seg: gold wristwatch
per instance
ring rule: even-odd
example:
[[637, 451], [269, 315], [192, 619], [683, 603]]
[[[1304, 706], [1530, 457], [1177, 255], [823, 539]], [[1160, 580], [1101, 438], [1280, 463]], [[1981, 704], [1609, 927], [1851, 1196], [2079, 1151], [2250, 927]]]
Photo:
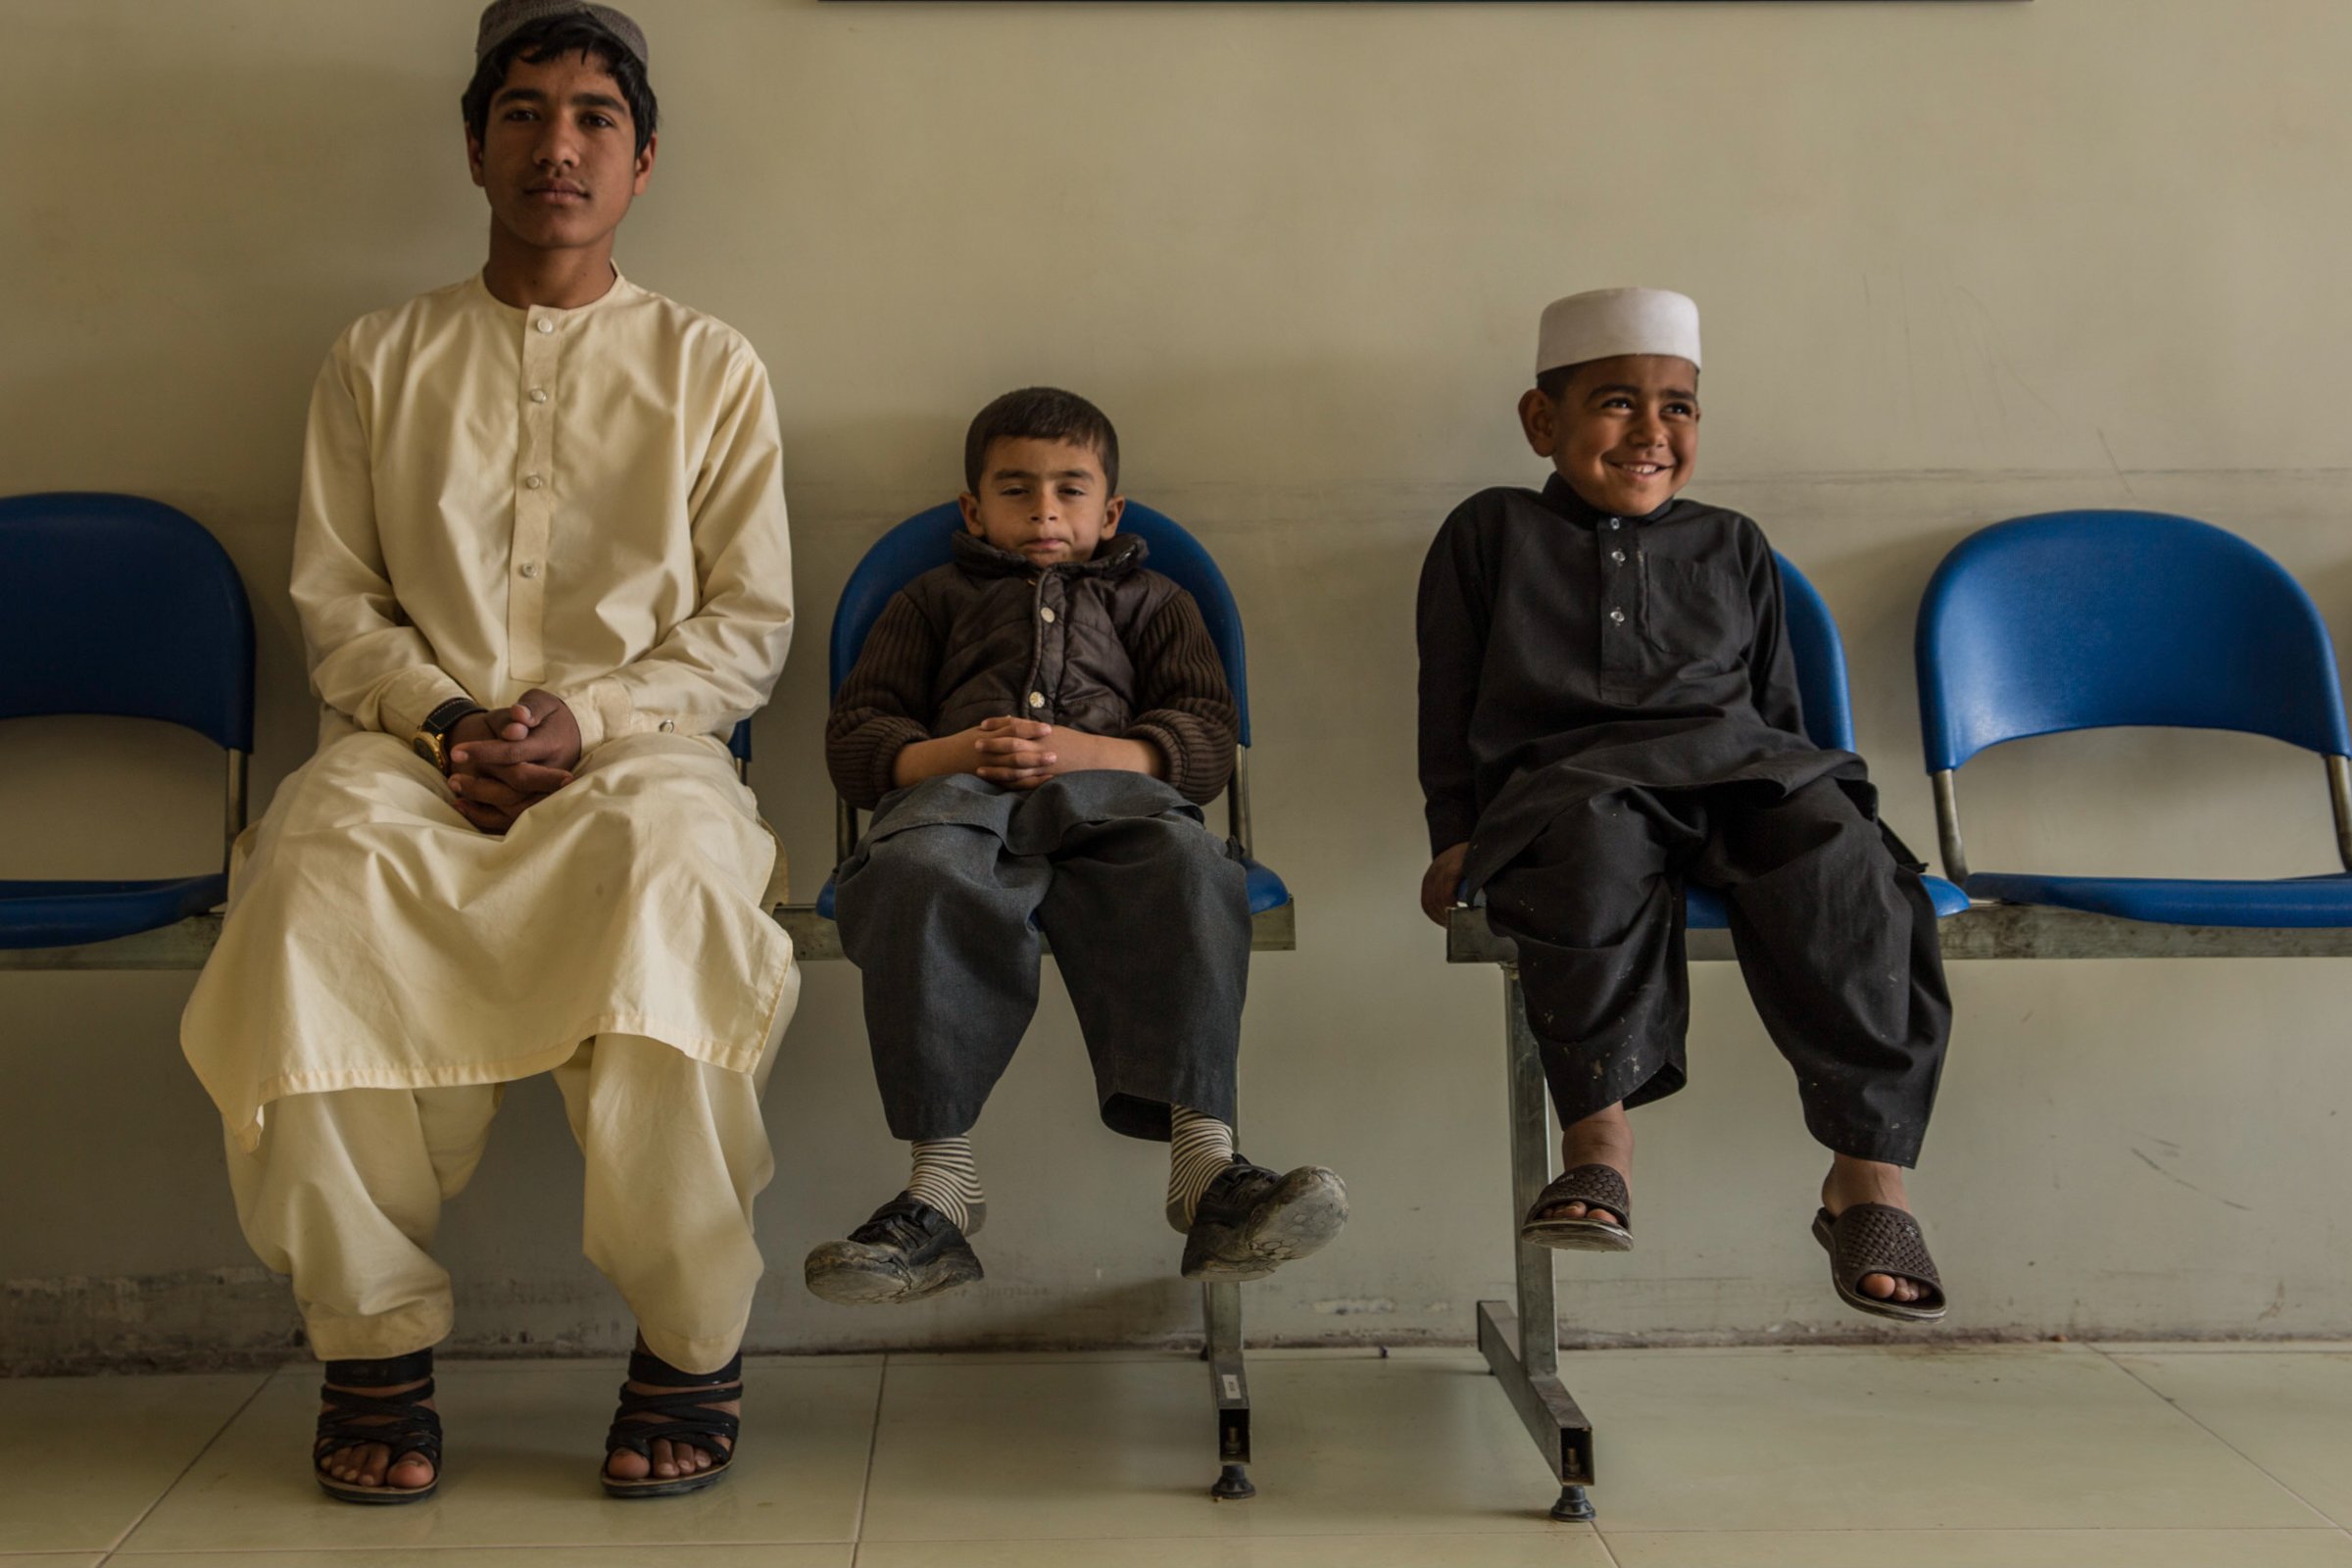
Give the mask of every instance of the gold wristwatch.
[[449, 735], [457, 723], [473, 714], [487, 710], [465, 696], [449, 700], [430, 711], [409, 740], [413, 750], [446, 776], [450, 770]]

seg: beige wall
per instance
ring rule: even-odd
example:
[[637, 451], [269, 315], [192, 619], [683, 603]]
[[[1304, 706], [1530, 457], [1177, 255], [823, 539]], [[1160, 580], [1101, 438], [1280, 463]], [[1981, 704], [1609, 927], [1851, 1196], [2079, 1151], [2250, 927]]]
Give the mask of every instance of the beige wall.
[[[1410, 594], [1421, 552], [1446, 507], [1481, 484], [1537, 478], [1511, 422], [1536, 311], [1565, 290], [1640, 279], [1691, 290], [1708, 309], [1707, 438], [1697, 494], [1751, 510], [1825, 590], [1852, 645], [1862, 733], [1900, 829], [1932, 841], [1907, 658], [1915, 596], [1943, 550], [1984, 521], [2060, 505], [2145, 505], [2199, 513], [2270, 548], [2352, 629], [2345, 210], [2352, 11], [2335, 0], [2087, 0], [1915, 5], [819, 5], [801, 0], [640, 0], [667, 114], [659, 172], [620, 252], [631, 276], [734, 321], [766, 355], [782, 403], [807, 627], [759, 736], [755, 782], [810, 893], [829, 858], [830, 808], [818, 756], [824, 635], [838, 583], [879, 527], [952, 489], [961, 422], [994, 391], [1044, 378], [1084, 388], [1121, 423], [1132, 490], [1195, 525], [1231, 572], [1252, 635], [1260, 847], [1300, 894], [1300, 951], [1259, 960], [1245, 1050], [1246, 1147], [1265, 1162], [1330, 1161], [1350, 1179], [1359, 1217], [1333, 1251], [1249, 1293], [1254, 1331], [1294, 1339], [1460, 1339], [1508, 1271], [1495, 976], [1449, 968], [1410, 903], [1424, 858], [1412, 771]], [[195, 513], [237, 557], [261, 612], [263, 791], [305, 754], [311, 726], [285, 581], [302, 407], [317, 362], [343, 321], [476, 266], [485, 222], [455, 123], [472, 0], [0, 0], [0, 487], [140, 490]], [[1968, 965], [1953, 974], [1960, 1028], [1919, 1195], [1967, 1331], [2319, 1334], [2352, 1331], [2340, 963]], [[172, 1045], [185, 975], [0, 977], [0, 1360], [285, 1343], [292, 1314], [235, 1235], [209, 1112]], [[798, 1285], [799, 1257], [892, 1192], [902, 1173], [870, 1085], [852, 971], [815, 967], [768, 1102], [782, 1169], [760, 1216], [774, 1270], [755, 1318], [759, 1346], [1159, 1340], [1192, 1322], [1158, 1208], [1159, 1155], [1094, 1125], [1075, 1030], [1057, 989], [978, 1134], [993, 1197], [986, 1289], [890, 1315], [819, 1306]], [[1692, 1090], [1642, 1118], [1641, 1251], [1564, 1267], [1571, 1333], [1654, 1338], [1851, 1334], [1804, 1230], [1822, 1159], [1732, 970], [1697, 976]], [[2047, 853], [2083, 867], [2319, 872], [2331, 861], [2318, 764], [2272, 744], [2109, 736], [1990, 757], [1971, 773], [1972, 840], [1986, 866]], [[214, 775], [204, 748], [91, 722], [0, 728], [0, 877], [203, 864]], [[543, 1084], [516, 1092], [480, 1176], [446, 1223], [466, 1343], [613, 1347], [626, 1334], [619, 1302], [577, 1255], [576, 1163]]]

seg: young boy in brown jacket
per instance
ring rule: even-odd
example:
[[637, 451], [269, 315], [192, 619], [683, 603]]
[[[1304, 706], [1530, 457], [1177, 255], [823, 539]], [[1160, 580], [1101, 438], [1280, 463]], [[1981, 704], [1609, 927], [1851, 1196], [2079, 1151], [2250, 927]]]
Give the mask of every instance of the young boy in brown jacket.
[[1056, 954], [1093, 1061], [1102, 1117], [1114, 1132], [1172, 1143], [1166, 1217], [1185, 1236], [1184, 1277], [1250, 1280], [1324, 1245], [1346, 1221], [1345, 1186], [1320, 1166], [1277, 1175], [1234, 1152], [1235, 1069], [1251, 934], [1244, 870], [1232, 847], [1206, 831], [1200, 808], [1221, 792], [1232, 769], [1238, 718], [1214, 645], [1189, 593], [1147, 565], [1144, 540], [1118, 534], [1117, 441], [1109, 420], [1082, 397], [1033, 387], [998, 398], [970, 425], [955, 561], [920, 576], [886, 607], [836, 697], [827, 728], [828, 769], [843, 800], [874, 813], [865, 838], [836, 873], [836, 914], [846, 954], [862, 971], [868, 1034], [891, 1132], [913, 1145], [909, 1185], [845, 1240], [815, 1248], [805, 1264], [811, 1293], [847, 1304], [920, 1300], [983, 1276], [969, 1241], [986, 1214], [968, 1132], [1025, 1032], [1037, 1001], [1041, 931]]

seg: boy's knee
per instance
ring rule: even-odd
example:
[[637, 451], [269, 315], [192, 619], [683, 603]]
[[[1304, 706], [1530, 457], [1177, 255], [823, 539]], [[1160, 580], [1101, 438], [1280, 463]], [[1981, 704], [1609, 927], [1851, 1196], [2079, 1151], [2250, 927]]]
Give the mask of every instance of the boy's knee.
[[1185, 817], [1152, 818], [1150, 824], [1150, 863], [1175, 887], [1188, 892], [1205, 892], [1243, 883], [1246, 875], [1224, 840]]
[[1601, 875], [1585, 866], [1571, 864], [1506, 872], [1489, 884], [1489, 901], [1511, 923], [1524, 925], [1534, 934], [1560, 947], [1606, 948], [1624, 941], [1662, 890], [1619, 875]]
[[1805, 859], [1824, 864], [1849, 866], [1858, 873], [1876, 867], [1886, 855], [1882, 831], [1843, 791], [1826, 781], [1804, 789], [1769, 808], [1740, 813], [1725, 824], [1725, 837], [1735, 844], [1740, 857], [1760, 869], [1780, 868]]
[[865, 845], [857, 860], [843, 872], [839, 886], [846, 895], [854, 884], [860, 899], [880, 897], [894, 902], [950, 903], [980, 894], [985, 889], [983, 858], [993, 861], [993, 854], [982, 857], [971, 842], [977, 830], [961, 828], [919, 828], [895, 833]]

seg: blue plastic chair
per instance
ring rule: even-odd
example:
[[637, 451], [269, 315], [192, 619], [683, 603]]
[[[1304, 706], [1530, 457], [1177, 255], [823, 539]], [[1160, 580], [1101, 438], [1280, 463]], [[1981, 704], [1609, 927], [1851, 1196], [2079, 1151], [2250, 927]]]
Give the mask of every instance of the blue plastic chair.
[[[1814, 744], [1825, 749], [1856, 751], [1847, 668], [1840, 635], [1823, 597], [1793, 564], [1776, 552], [1782, 579], [1787, 630], [1796, 668], [1804, 727]], [[1720, 930], [1729, 926], [1725, 906], [1717, 891], [1692, 884], [1686, 889], [1686, 926], [1690, 929]], [[1970, 897], [1945, 879], [1929, 875], [1923, 879], [1938, 919], [1966, 909]]]
[[[1218, 653], [1237, 708], [1239, 726], [1234, 774], [1227, 790], [1229, 832], [1245, 856], [1250, 913], [1263, 913], [1292, 902], [1282, 878], [1252, 858], [1246, 749], [1251, 743], [1245, 643], [1239, 607], [1214, 560], [1185, 529], [1163, 514], [1129, 500], [1122, 516], [1120, 533], [1142, 536], [1149, 545], [1148, 566], [1175, 580], [1194, 597]], [[964, 527], [957, 504], [949, 503], [925, 511], [895, 526], [866, 552], [843, 588], [830, 635], [829, 694], [836, 692], [852, 670], [871, 629], [892, 597], [920, 574], [952, 561], [952, 539]], [[857, 811], [844, 801], [837, 803], [837, 859], [846, 859], [855, 848], [858, 832]], [[831, 919], [835, 885], [829, 876], [815, 901], [817, 914]]]
[[1916, 650], [1927, 768], [1934, 779], [1944, 868], [1975, 896], [2168, 924], [2283, 928], [2352, 925], [2352, 878], [2342, 874], [2280, 880], [2160, 879], [1970, 871], [1960, 833], [1954, 775], [1965, 762], [1989, 746], [2034, 736], [2111, 726], [2216, 728], [2269, 736], [2320, 754], [2325, 759], [2342, 864], [2352, 870], [2352, 753], [2331, 639], [2314, 604], [2295, 580], [2258, 548], [2224, 530], [2190, 518], [2143, 512], [2079, 511], [2029, 516], [1983, 529], [1955, 546], [1929, 582], [1918, 622]]
[[[0, 612], [0, 719], [78, 714], [138, 717], [179, 724], [213, 740], [228, 752], [225, 837], [232, 843], [245, 824], [247, 762], [252, 749], [254, 643], [250, 610], [236, 570], [218, 542], [188, 515], [155, 501], [108, 493], [55, 493], [0, 499], [0, 576], [9, 601]], [[0, 948], [26, 949], [97, 943], [171, 924], [216, 907], [226, 896], [225, 853], [222, 870], [196, 876], [128, 881], [0, 881]]]

